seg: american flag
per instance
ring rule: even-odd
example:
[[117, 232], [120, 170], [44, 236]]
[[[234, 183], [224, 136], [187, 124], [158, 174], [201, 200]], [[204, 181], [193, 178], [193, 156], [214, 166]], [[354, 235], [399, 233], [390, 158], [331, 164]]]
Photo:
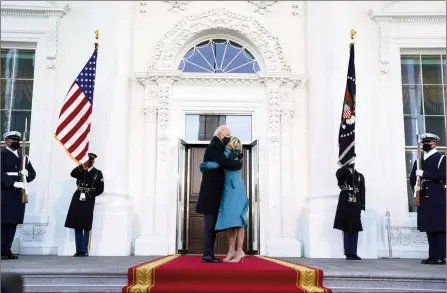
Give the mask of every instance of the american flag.
[[350, 53], [346, 85], [339, 131], [339, 153], [338, 164], [341, 166], [351, 163], [355, 158], [355, 131], [356, 109], [356, 81], [355, 64], [354, 45], [353, 42], [350, 46]]
[[64, 100], [59, 116], [57, 128], [55, 133], [55, 137], [62, 145], [73, 160], [78, 164], [82, 164], [84, 168], [88, 168], [89, 160], [88, 154], [89, 150], [89, 135], [91, 127], [91, 118], [93, 103], [93, 98], [95, 83], [96, 68], [98, 48], [96, 46], [95, 50], [71, 86]]

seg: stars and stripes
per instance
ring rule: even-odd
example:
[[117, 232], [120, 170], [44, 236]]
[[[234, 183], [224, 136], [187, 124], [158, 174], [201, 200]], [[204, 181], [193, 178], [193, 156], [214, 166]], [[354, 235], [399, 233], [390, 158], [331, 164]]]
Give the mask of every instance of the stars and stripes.
[[93, 103], [93, 97], [95, 85], [97, 55], [98, 51], [96, 47], [93, 53], [71, 86], [62, 105], [56, 130], [55, 137], [62, 145], [73, 160], [79, 164], [83, 164], [84, 168], [88, 168], [89, 156], [88, 158], [89, 144], [89, 135], [91, 127], [91, 118]]
[[347, 80], [344, 99], [339, 132], [339, 153], [338, 164], [341, 166], [351, 163], [355, 158], [355, 131], [356, 109], [356, 83], [355, 62], [354, 45], [353, 42], [350, 46], [350, 55], [348, 69]]

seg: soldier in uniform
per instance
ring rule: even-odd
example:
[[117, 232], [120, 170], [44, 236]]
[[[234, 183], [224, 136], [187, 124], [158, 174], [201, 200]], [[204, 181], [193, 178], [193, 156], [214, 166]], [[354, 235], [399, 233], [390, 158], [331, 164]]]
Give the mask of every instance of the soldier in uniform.
[[446, 264], [446, 192], [445, 188], [446, 180], [446, 157], [437, 152], [436, 148], [437, 142], [440, 138], [436, 135], [430, 133], [426, 133], [421, 135], [424, 153], [421, 162], [421, 169], [417, 170], [417, 165], [415, 160], [410, 177], [410, 183], [413, 189], [420, 189], [416, 185], [417, 177], [421, 177], [420, 204], [417, 209], [417, 228], [422, 232], [426, 232], [429, 245], [429, 258], [421, 261], [424, 264]]
[[73, 169], [71, 173], [71, 176], [76, 179], [77, 189], [74, 193], [71, 202], [66, 218], [65, 227], [74, 229], [75, 231], [76, 253], [72, 256], [77, 257], [83, 257], [88, 256], [89, 249], [90, 233], [92, 226], [95, 202], [95, 198], [103, 193], [104, 187], [104, 179], [101, 171], [93, 167], [97, 154], [89, 153], [89, 167], [86, 171], [81, 165]]
[[351, 165], [340, 167], [336, 172], [336, 176], [338, 181], [338, 185], [341, 190], [339, 195], [339, 199], [336, 212], [333, 228], [343, 231], [344, 254], [345, 254], [347, 260], [362, 260], [357, 254], [358, 233], [363, 230], [361, 221], [361, 217], [365, 210], [365, 180], [363, 174], [354, 169], [354, 163], [349, 164]]
[[[7, 146], [1, 149], [1, 238], [1, 256], [2, 260], [13, 259], [19, 258], [11, 252], [12, 243], [15, 235], [17, 224], [23, 224], [25, 209], [25, 205], [22, 201], [22, 190], [25, 186], [21, 179], [21, 175], [27, 176], [27, 182], [31, 182], [36, 178], [36, 173], [27, 155], [21, 153], [20, 148], [21, 133], [16, 131], [11, 131], [4, 134], [4, 140]], [[25, 169], [22, 169], [22, 156], [25, 155]]]

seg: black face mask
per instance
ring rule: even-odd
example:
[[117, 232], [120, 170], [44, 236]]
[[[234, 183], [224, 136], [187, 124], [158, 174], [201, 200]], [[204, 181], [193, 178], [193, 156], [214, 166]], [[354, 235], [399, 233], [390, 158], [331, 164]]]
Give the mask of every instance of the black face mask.
[[230, 141], [230, 137], [224, 137], [222, 140], [224, 145], [226, 146]]
[[432, 148], [433, 147], [429, 144], [423, 144], [423, 150], [426, 152], [430, 151]]
[[90, 160], [89, 161], [89, 168], [93, 167], [94, 163], [94, 161]]
[[10, 146], [12, 148], [10, 149], [16, 150], [20, 148], [20, 142], [12, 142]]

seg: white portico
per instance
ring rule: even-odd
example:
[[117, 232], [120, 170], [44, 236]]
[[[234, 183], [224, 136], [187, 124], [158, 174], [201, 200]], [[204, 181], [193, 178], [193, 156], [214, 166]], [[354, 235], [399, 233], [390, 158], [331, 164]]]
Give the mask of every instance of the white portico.
[[[260, 140], [259, 161], [260, 254], [283, 255], [285, 251], [295, 256], [301, 256], [301, 244], [295, 235], [287, 235], [283, 229], [278, 229], [284, 221], [292, 217], [283, 207], [287, 205], [285, 201], [294, 190], [280, 187], [283, 180], [292, 174], [292, 166], [284, 158], [291, 147], [290, 137], [293, 133], [290, 122], [295, 112], [295, 102], [294, 88], [302, 82], [302, 76], [293, 73], [282, 55], [281, 48], [275, 39], [260, 24], [226, 9], [214, 9], [192, 17], [185, 18], [163, 37], [159, 51], [145, 72], [136, 73], [137, 80], [145, 87], [144, 104], [143, 108], [145, 115], [144, 139], [146, 151], [143, 158], [148, 177], [144, 184], [142, 206], [153, 206], [145, 215], [142, 232], [136, 240], [135, 247], [135, 255], [147, 255], [176, 253], [176, 237], [178, 205], [177, 186], [174, 182], [178, 179], [178, 138], [185, 139], [185, 114], [190, 113], [231, 114], [244, 113], [252, 116], [254, 138]], [[176, 70], [181, 57], [195, 44], [209, 37], [228, 39], [241, 43], [253, 53], [262, 71], [256, 74], [225, 74], [184, 73]]]

